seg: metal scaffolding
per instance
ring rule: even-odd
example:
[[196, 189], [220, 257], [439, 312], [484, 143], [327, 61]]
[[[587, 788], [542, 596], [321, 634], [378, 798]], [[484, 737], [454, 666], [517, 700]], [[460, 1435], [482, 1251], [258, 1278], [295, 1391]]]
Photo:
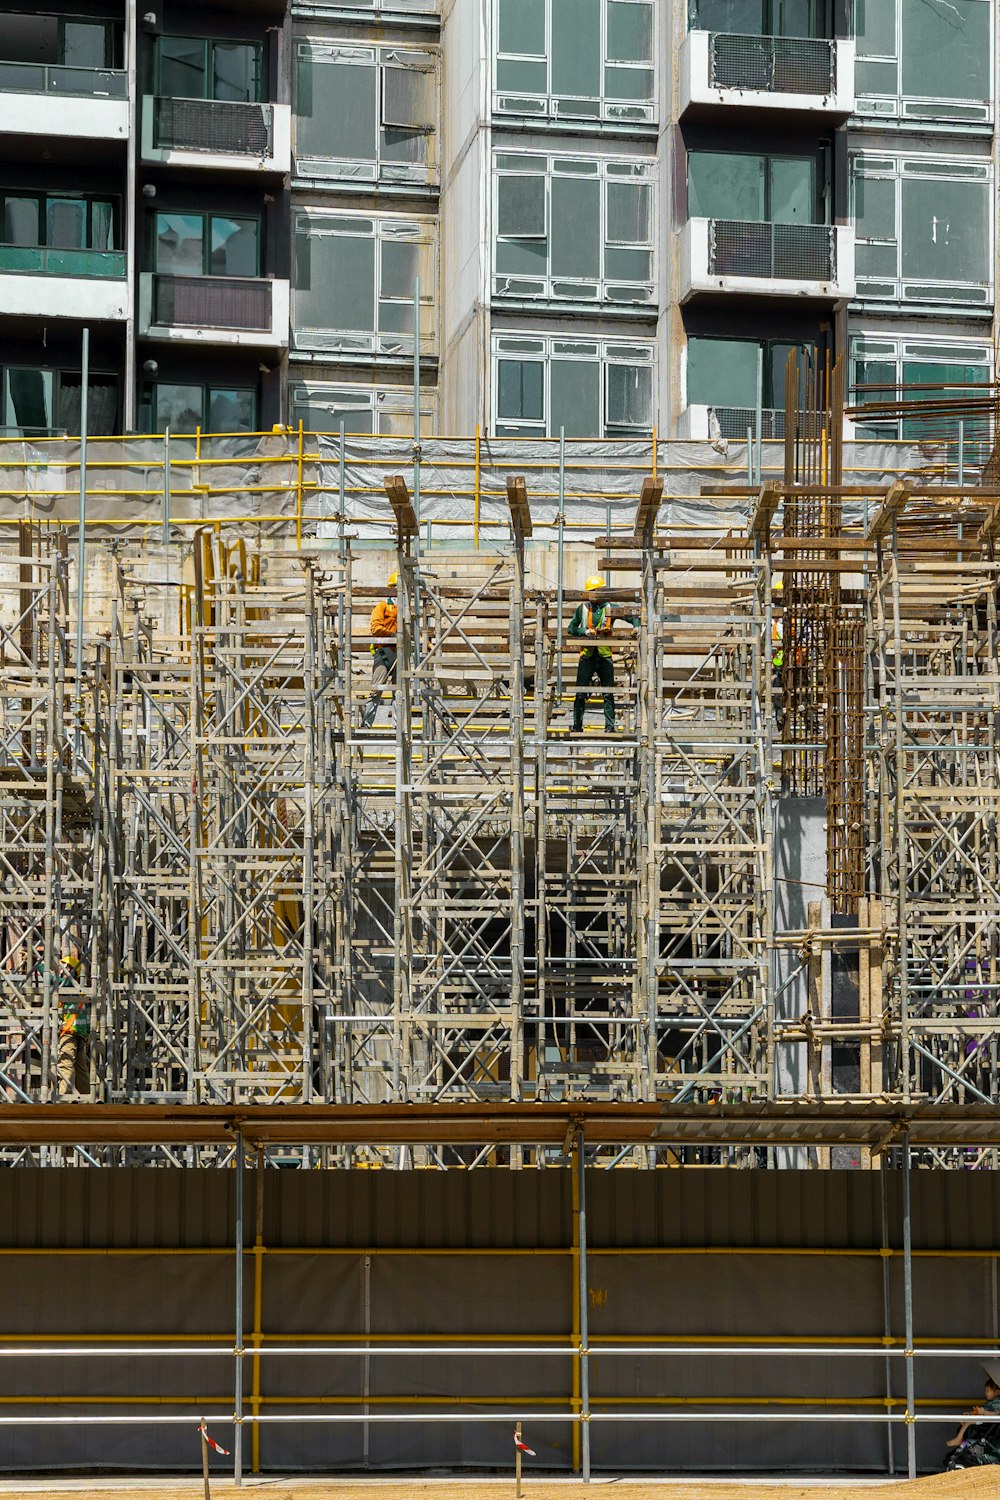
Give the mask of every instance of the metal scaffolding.
[[[372, 666], [369, 612], [380, 598], [348, 498], [326, 545], [293, 556], [196, 528], [168, 611], [126, 542], [108, 547], [102, 629], [87, 616], [83, 681], [75, 681], [65, 538], [22, 527], [0, 556], [0, 1088], [8, 1100], [54, 1099], [66, 1003], [81, 1002], [91, 1028], [81, 1046], [92, 1100], [191, 1103], [606, 1101], [736, 1102], [782, 1095], [776, 1056], [800, 1048], [805, 1068], [793, 1094], [995, 1101], [1000, 892], [997, 846], [997, 495], [987, 490], [844, 485], [839, 451], [815, 468], [823, 427], [808, 432], [784, 479], [744, 488], [750, 514], [740, 531], [664, 522], [655, 470], [631, 503], [632, 522], [536, 536], [529, 479], [508, 478], [509, 531], [501, 542], [427, 547], [403, 478], [391, 475], [381, 502], [396, 539], [379, 560], [398, 572], [396, 660], [373, 726], [365, 722]], [[627, 625], [614, 635], [617, 733], [570, 733], [579, 642], [565, 633], [580, 594], [564, 584], [566, 554], [610, 574], [601, 596]], [[775, 920], [777, 809], [787, 796], [825, 798], [827, 886], [798, 927]], [[542, 1160], [531, 1147], [343, 1147], [329, 1159], [443, 1163]], [[853, 975], [850, 1005], [835, 1000], [832, 967]], [[667, 1146], [624, 1151], [635, 1162], [671, 1159]], [[772, 627], [784, 620], [784, 663], [774, 665]], [[865, 522], [846, 520], [843, 499], [865, 499]], [[558, 585], [543, 563], [558, 546]]]

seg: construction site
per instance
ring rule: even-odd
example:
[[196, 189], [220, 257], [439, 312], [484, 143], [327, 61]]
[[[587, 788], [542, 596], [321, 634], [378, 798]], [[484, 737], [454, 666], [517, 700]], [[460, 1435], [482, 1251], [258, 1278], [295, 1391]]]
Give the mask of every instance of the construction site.
[[[862, 1471], [902, 1476], [940, 1467], [944, 1441], [1000, 1356], [997, 1256], [1000, 716], [997, 393], [993, 385], [877, 402], [899, 438], [855, 440], [842, 369], [790, 357], [781, 443], [357, 437], [278, 429], [262, 435], [0, 441], [0, 1146], [3, 1174], [0, 1402], [4, 1469], [198, 1469], [201, 1418], [231, 1452], [233, 1473], [506, 1468], [519, 1421], [547, 1471]], [[593, 693], [577, 733], [578, 607], [610, 609], [614, 707]], [[391, 663], [373, 691], [372, 609], [390, 597], [397, 611]]]

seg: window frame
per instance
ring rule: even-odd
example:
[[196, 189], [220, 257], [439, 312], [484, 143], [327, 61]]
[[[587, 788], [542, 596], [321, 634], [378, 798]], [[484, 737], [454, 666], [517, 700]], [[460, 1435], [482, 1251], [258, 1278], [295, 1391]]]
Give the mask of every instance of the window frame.
[[[857, 378], [858, 366], [863, 362], [893, 364], [897, 390], [906, 390], [904, 373], [907, 364], [962, 364], [981, 367], [985, 381], [994, 379], [994, 351], [991, 343], [981, 339], [948, 339], [862, 331], [851, 334], [848, 351], [849, 383], [849, 400], [853, 405], [862, 389]], [[864, 440], [880, 441], [901, 439], [902, 421], [884, 421], [879, 423], [861, 423], [858, 429]], [[972, 436], [970, 431], [966, 462], [973, 465], [976, 460], [971, 448]], [[872, 434], [870, 430], [877, 426], [885, 430]]]
[[[657, 20], [659, 10], [654, 0], [600, 0], [601, 88], [597, 111], [572, 107], [590, 100], [590, 95], [560, 95], [553, 91], [553, 32], [551, 0], [539, 0], [545, 7], [545, 48], [542, 54], [502, 52], [500, 48], [500, 9], [505, 0], [493, 0], [492, 8], [495, 43], [492, 49], [493, 113], [502, 116], [520, 116], [529, 118], [585, 120], [593, 124], [618, 123], [655, 125], [658, 119]], [[652, 43], [650, 60], [645, 62], [612, 59], [609, 55], [609, 7], [612, 3], [634, 4], [645, 9], [650, 18]], [[543, 95], [530, 89], [520, 90], [501, 88], [499, 82], [500, 66], [506, 61], [545, 63], [546, 89]], [[644, 99], [624, 98], [608, 91], [608, 74], [615, 69], [651, 73], [651, 94]]]
[[[786, 338], [755, 338], [751, 336], [739, 336], [688, 334], [684, 351], [684, 397], [683, 410], [695, 406], [707, 406], [714, 410], [714, 404], [693, 399], [690, 388], [689, 365], [691, 342], [696, 339], [700, 342], [724, 345], [743, 344], [754, 346], [763, 352], [761, 405], [764, 412], [784, 411], [784, 390], [775, 391], [773, 375], [774, 371], [773, 360], [775, 351], [780, 348], [793, 346], [812, 351], [819, 357], [820, 344]], [[742, 410], [745, 408], [719, 404], [718, 410]], [[755, 407], [756, 397], [755, 392], [753, 399], [747, 406], [747, 410]]]
[[[293, 166], [293, 180], [306, 184], [351, 183], [358, 182], [438, 184], [440, 178], [439, 147], [441, 132], [441, 61], [439, 49], [430, 47], [356, 44], [317, 37], [296, 37], [295, 52], [295, 103], [296, 137], [299, 133], [299, 71], [304, 62], [315, 68], [324, 62], [336, 65], [375, 69], [376, 123], [374, 157], [320, 156], [300, 153], [296, 142]], [[419, 162], [402, 162], [387, 158], [386, 128], [400, 129], [386, 124], [385, 75], [391, 68], [408, 70], [431, 76], [435, 102], [435, 121], [430, 127], [415, 128], [413, 133], [427, 142], [426, 160]]]
[[[857, 302], [894, 302], [909, 306], [938, 305], [984, 312], [993, 309], [995, 290], [995, 268], [992, 250], [996, 219], [992, 162], [985, 158], [936, 156], [910, 152], [859, 152], [852, 153], [850, 163], [851, 220], [855, 227]], [[938, 279], [933, 277], [904, 275], [902, 232], [903, 186], [907, 180], [934, 181], [964, 181], [980, 183], [985, 190], [987, 208], [986, 261], [987, 279], [970, 281], [963, 278]], [[894, 238], [863, 234], [857, 210], [857, 184], [859, 180], [890, 182], [894, 183]], [[879, 245], [895, 245], [895, 274], [881, 276], [864, 272], [859, 268], [864, 248]], [[953, 294], [963, 288], [982, 288], [982, 296], [964, 297]], [[938, 295], [907, 295], [910, 288], [924, 292], [929, 289]]]
[[[852, 4], [852, 33], [856, 38], [856, 62], [855, 113], [861, 116], [904, 119], [915, 122], [933, 120], [961, 122], [969, 125], [994, 123], [995, 105], [992, 97], [982, 100], [941, 96], [910, 94], [903, 90], [904, 9], [908, 0], [863, 0], [863, 4], [894, 5], [894, 52], [892, 56], [879, 52], [861, 53], [862, 43], [856, 22], [858, 0]], [[863, 81], [863, 70], [868, 63], [879, 64], [893, 63], [895, 67], [895, 90], [891, 92], [866, 87]], [[995, 79], [997, 56], [997, 25], [995, 7], [990, 0], [980, 0], [986, 7], [990, 21], [989, 78]]]
[[[113, 193], [27, 188], [23, 189], [0, 186], [0, 217], [4, 218], [7, 200], [34, 200], [38, 209], [39, 240], [36, 246], [22, 248], [75, 250], [88, 253], [122, 254], [122, 203], [120, 195]], [[59, 201], [86, 202], [86, 245], [78, 247], [58, 247], [49, 245], [48, 230], [48, 204]], [[94, 233], [94, 209], [97, 204], [111, 205], [112, 213], [112, 238], [116, 242], [109, 250], [107, 246], [96, 247], [92, 244]], [[0, 245], [7, 247], [4, 229], [0, 225]]]
[[[159, 217], [173, 215], [180, 217], [202, 220], [202, 271], [193, 275], [209, 278], [232, 280], [257, 280], [263, 277], [264, 253], [264, 214], [242, 213], [232, 215], [211, 210], [165, 209], [153, 209], [150, 213], [150, 246], [151, 270], [158, 275], [182, 276], [186, 273], [158, 267], [157, 260], [159, 234], [157, 225]], [[242, 273], [234, 274], [214, 272], [211, 267], [212, 247], [212, 236], [211, 225], [217, 218], [231, 221], [244, 220], [255, 223], [257, 227], [257, 268], [253, 276]]]
[[[75, 380], [82, 386], [82, 371], [68, 367], [49, 367], [3, 361], [0, 365], [0, 416], [4, 416], [8, 393], [8, 378], [11, 371], [34, 372], [53, 376], [53, 413], [59, 412], [62, 402], [63, 382], [67, 379]], [[119, 371], [91, 366], [88, 372], [88, 388], [100, 383], [109, 382], [115, 385], [117, 394], [114, 426], [115, 432], [109, 435], [117, 435], [121, 430], [123, 410], [122, 403], [123, 382]], [[67, 433], [68, 429], [61, 427], [50, 427], [43, 433], [40, 429], [19, 427], [17, 431], [26, 432], [34, 436], [56, 435]], [[15, 429], [0, 423], [0, 435], [10, 436]], [[98, 435], [91, 427], [91, 436]]]
[[[812, 173], [812, 219], [806, 222], [814, 226], [827, 226], [829, 221], [830, 188], [827, 152], [795, 153], [788, 151], [761, 151], [705, 150], [695, 149], [686, 154], [686, 189], [689, 217], [707, 217], [690, 212], [691, 186], [691, 159], [718, 156], [730, 159], [737, 157], [759, 159], [764, 165], [763, 181], [764, 189], [764, 214], [761, 219], [735, 221], [773, 224], [777, 222], [773, 217], [774, 205], [773, 163], [793, 161], [808, 163]], [[710, 222], [726, 222], [720, 218]]]
[[[264, 102], [264, 69], [263, 42], [250, 38], [201, 37], [180, 32], [157, 36], [153, 62], [154, 95], [159, 98], [197, 99], [208, 102], [260, 104]], [[213, 53], [217, 46], [242, 46], [252, 48], [255, 59], [255, 98], [249, 101], [221, 101], [207, 91], [214, 79]], [[162, 42], [170, 40], [184, 41], [201, 44], [203, 51], [202, 75], [203, 79], [203, 92], [199, 95], [178, 95], [166, 93], [162, 86]]]
[[[382, 306], [412, 305], [412, 296], [408, 298], [384, 291], [385, 246], [402, 242], [424, 247], [433, 271], [433, 284], [428, 288], [422, 276], [420, 291], [420, 346], [422, 355], [437, 357], [439, 222], [431, 217], [374, 215], [303, 205], [296, 206], [292, 219], [293, 263], [294, 269], [291, 290], [291, 348], [301, 355], [334, 355], [349, 362], [355, 359], [366, 361], [374, 355], [396, 360], [412, 358], [414, 343], [413, 331], [401, 333], [379, 327]], [[296, 305], [302, 290], [297, 286], [298, 238], [303, 223], [308, 224], [308, 238], [340, 237], [368, 241], [373, 243], [373, 320], [376, 326], [371, 330], [340, 330], [301, 326]]]
[[[656, 223], [658, 179], [654, 163], [643, 157], [593, 157], [580, 154], [494, 151], [493, 158], [492, 298], [497, 302], [543, 301], [612, 307], [656, 307], [658, 269]], [[552, 233], [553, 225], [552, 186], [554, 179], [567, 180], [574, 178], [598, 182], [600, 202], [599, 245], [598, 276], [554, 274], [552, 270]], [[501, 182], [522, 177], [540, 178], [544, 182], [545, 234], [534, 236], [502, 234], [500, 224]], [[631, 185], [649, 193], [649, 214], [646, 241], [624, 241], [611, 238], [609, 202], [611, 188]], [[545, 272], [500, 272], [499, 264], [501, 246], [546, 241]], [[649, 277], [638, 279], [607, 275], [608, 252], [623, 249], [649, 253]], [[576, 161], [597, 169], [584, 174], [558, 169]], [[583, 299], [573, 287], [582, 285], [594, 287], [594, 297]]]
[[[289, 381], [288, 394], [289, 422], [296, 428], [300, 419], [297, 410], [306, 406], [318, 407], [326, 403], [332, 406], [353, 399], [356, 410], [372, 413], [372, 435], [411, 435], [413, 430], [412, 414], [413, 404], [413, 388], [369, 385], [358, 386], [304, 377]], [[435, 391], [422, 387], [420, 402], [421, 430], [424, 436], [435, 432], [437, 427], [437, 396]], [[314, 428], [304, 424], [307, 432], [339, 433], [339, 427]], [[360, 429], [345, 424], [345, 434], [359, 433]], [[399, 424], [379, 421], [383, 417], [399, 420]]]
[[[558, 432], [550, 432], [552, 363], [559, 360], [597, 365], [600, 371], [599, 394], [600, 411], [599, 432], [588, 440], [605, 441], [628, 438], [649, 441], [655, 424], [656, 404], [657, 357], [655, 341], [614, 338], [567, 338], [560, 335], [536, 335], [511, 332], [493, 335], [491, 353], [491, 431], [494, 437], [559, 437]], [[500, 364], [505, 361], [542, 365], [542, 415], [540, 419], [503, 417], [499, 413]], [[608, 423], [608, 405], [609, 370], [617, 367], [650, 369], [650, 392], [649, 425]]]
[[[245, 430], [249, 435], [258, 432], [260, 420], [260, 397], [258, 387], [212, 381], [155, 379], [145, 381], [142, 388], [141, 405], [145, 421], [152, 432], [156, 421], [155, 410], [156, 398], [155, 394], [157, 386], [187, 386], [200, 389], [202, 400], [202, 420], [200, 426], [203, 434], [212, 430], [207, 426], [211, 405], [212, 393], [230, 391], [251, 395], [253, 405], [253, 425]], [[194, 436], [191, 432], [180, 436]]]

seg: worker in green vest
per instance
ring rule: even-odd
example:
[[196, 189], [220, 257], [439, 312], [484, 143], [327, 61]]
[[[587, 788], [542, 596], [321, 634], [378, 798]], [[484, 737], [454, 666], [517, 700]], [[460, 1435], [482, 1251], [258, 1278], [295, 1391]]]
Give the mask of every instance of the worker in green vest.
[[582, 733], [587, 699], [586, 690], [596, 678], [603, 690], [604, 726], [607, 733], [614, 733], [616, 728], [614, 695], [614, 665], [610, 641], [615, 624], [620, 620], [629, 625], [633, 639], [638, 634], [639, 618], [629, 615], [615, 615], [610, 604], [599, 602], [596, 595], [606, 587], [605, 578], [593, 575], [585, 581], [585, 600], [577, 608], [568, 627], [568, 635], [595, 641], [594, 645], [586, 646], [581, 650], [576, 683], [579, 690], [575, 696], [572, 733]]

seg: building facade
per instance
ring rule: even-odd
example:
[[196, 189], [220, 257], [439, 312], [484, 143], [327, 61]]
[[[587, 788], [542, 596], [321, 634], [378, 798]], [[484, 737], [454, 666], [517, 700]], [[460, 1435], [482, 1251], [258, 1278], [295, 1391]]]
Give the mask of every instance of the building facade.
[[[895, 389], [992, 379], [995, 326], [995, 8], [990, 0], [517, 0], [256, 0], [201, 6], [187, 0], [46, 0], [45, 11], [0, 13], [2, 429], [9, 435], [74, 432], [80, 424], [82, 328], [90, 327], [90, 431], [254, 431], [281, 422], [317, 430], [408, 434], [413, 430], [414, 354], [420, 344], [420, 431], [508, 436], [744, 438], [760, 417], [763, 436], [781, 435], [785, 357], [796, 345], [847, 360], [852, 387]], [[892, 422], [864, 429], [865, 436], [900, 436]]]

